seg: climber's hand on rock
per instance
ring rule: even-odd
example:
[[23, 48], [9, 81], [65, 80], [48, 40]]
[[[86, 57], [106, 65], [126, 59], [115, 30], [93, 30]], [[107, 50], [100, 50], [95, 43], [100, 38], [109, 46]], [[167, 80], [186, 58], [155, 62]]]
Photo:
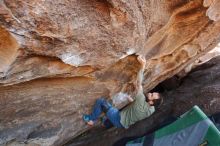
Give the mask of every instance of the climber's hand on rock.
[[145, 57], [144, 57], [140, 55], [137, 57], [138, 62], [142, 65], [143, 68], [146, 64], [146, 62]]
[[133, 102], [134, 101], [133, 98], [132, 98], [129, 96], [127, 96], [127, 98], [129, 102]]

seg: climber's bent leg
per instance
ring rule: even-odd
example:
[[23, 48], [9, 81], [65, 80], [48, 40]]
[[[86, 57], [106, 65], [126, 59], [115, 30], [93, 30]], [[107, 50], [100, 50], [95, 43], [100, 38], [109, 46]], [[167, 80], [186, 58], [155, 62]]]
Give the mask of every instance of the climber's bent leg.
[[121, 117], [120, 116], [120, 112], [117, 108], [113, 107], [111, 107], [106, 114], [107, 117], [115, 127], [119, 128], [123, 128], [122, 124], [120, 122]]
[[97, 98], [95, 105], [93, 106], [93, 110], [91, 114], [89, 115], [83, 115], [83, 120], [89, 124], [89, 125], [93, 125], [96, 120], [98, 119], [102, 112], [106, 112], [107, 111], [112, 107], [110, 103], [109, 103], [103, 98], [99, 98], [98, 100]]

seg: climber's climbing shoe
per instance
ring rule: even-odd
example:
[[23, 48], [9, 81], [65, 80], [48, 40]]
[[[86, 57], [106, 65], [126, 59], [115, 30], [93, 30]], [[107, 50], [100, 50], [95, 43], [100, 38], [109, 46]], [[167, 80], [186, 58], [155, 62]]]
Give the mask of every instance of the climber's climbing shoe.
[[94, 120], [93, 122], [90, 118], [90, 115], [85, 115], [84, 113], [83, 118], [83, 119], [88, 125], [93, 126], [94, 124]]
[[89, 122], [90, 120], [90, 116], [89, 115], [85, 115], [84, 113], [83, 118], [83, 119], [85, 122]]

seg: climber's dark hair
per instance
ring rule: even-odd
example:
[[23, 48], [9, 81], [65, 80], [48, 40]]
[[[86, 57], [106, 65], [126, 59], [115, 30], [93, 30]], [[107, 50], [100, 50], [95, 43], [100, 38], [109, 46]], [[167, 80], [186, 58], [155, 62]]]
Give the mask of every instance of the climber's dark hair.
[[[153, 105], [151, 105], [155, 107], [155, 109], [157, 109], [162, 105], [164, 96], [163, 95], [162, 93], [158, 93], [157, 91], [159, 98], [158, 99], [154, 99], [153, 101]], [[148, 96], [146, 95], [145, 94], [146, 100], [146, 102], [149, 102]]]

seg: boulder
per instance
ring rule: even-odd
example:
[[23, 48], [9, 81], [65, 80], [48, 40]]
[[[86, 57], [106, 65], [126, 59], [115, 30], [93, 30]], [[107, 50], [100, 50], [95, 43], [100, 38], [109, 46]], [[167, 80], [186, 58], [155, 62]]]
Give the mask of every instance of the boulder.
[[147, 92], [166, 79], [176, 74], [215, 47], [220, 40], [219, 1], [200, 0], [186, 1], [178, 0], [172, 1], [152, 0], [148, 1], [138, 0], [69, 0], [31, 0], [1, 0], [0, 5], [0, 145], [9, 144], [53, 146], [61, 145], [89, 129], [81, 119], [82, 114], [90, 111], [95, 100], [101, 96], [109, 98], [120, 92], [132, 95], [133, 89], [129, 87], [136, 82], [137, 74], [140, 69], [140, 65], [137, 60], [137, 54], [146, 57], [147, 64], [144, 74], [143, 88]]

